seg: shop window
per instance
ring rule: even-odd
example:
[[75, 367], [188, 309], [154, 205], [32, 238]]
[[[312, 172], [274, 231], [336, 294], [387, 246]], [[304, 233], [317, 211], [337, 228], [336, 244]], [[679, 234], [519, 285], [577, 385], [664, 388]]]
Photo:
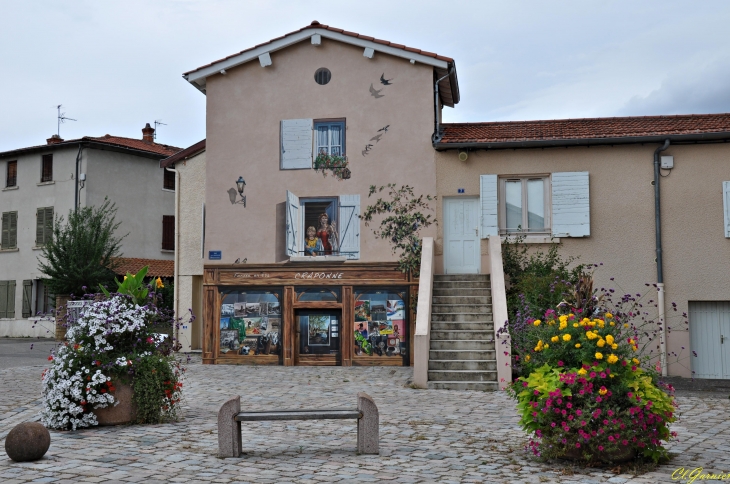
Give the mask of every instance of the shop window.
[[281, 355], [281, 340], [280, 336], [282, 327], [281, 310], [281, 292], [264, 290], [231, 290], [223, 293], [221, 309], [220, 326], [220, 354], [251, 356], [256, 355]]
[[287, 254], [291, 257], [309, 257], [338, 256], [353, 260], [360, 259], [360, 195], [342, 195], [338, 197], [300, 198], [287, 190], [286, 219]]
[[296, 315], [296, 322], [300, 330], [299, 337], [299, 353], [301, 356], [312, 355], [338, 355], [340, 351], [340, 320], [339, 311], [303, 310], [299, 310]]
[[388, 357], [407, 357], [407, 317], [404, 291], [380, 290], [369, 289], [355, 292], [354, 323], [355, 352], [356, 356]]
[[296, 288], [297, 300], [301, 302], [314, 301], [319, 301], [338, 302], [340, 299], [340, 287], [334, 288]]

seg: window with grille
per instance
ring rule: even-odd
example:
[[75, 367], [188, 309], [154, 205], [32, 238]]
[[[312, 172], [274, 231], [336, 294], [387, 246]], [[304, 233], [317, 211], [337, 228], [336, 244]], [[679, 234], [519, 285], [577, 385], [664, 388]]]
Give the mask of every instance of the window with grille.
[[42, 155], [41, 183], [53, 181], [53, 154]]
[[6, 187], [13, 187], [17, 186], [17, 160], [13, 161], [7, 161], [6, 180]]
[[175, 250], [175, 215], [163, 215], [162, 240], [162, 250]]
[[168, 169], [164, 169], [164, 175], [163, 188], [166, 189], [171, 190], [175, 190], [175, 173], [167, 170]]
[[51, 240], [53, 229], [54, 207], [45, 207], [43, 208], [38, 208], [36, 218], [36, 246], [39, 247], [43, 246]]
[[2, 230], [0, 244], [0, 249], [13, 249], [17, 248], [17, 212], [6, 212], [2, 214]]

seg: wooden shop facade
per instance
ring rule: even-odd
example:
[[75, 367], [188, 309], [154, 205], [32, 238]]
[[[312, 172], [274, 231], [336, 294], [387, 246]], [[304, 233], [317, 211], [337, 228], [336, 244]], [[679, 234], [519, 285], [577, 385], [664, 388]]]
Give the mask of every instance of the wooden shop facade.
[[407, 366], [412, 363], [411, 340], [415, 318], [411, 308], [418, 283], [398, 270], [396, 263], [332, 262], [309, 262], [208, 266], [204, 268], [203, 304], [203, 364], [244, 364], [302, 366]]

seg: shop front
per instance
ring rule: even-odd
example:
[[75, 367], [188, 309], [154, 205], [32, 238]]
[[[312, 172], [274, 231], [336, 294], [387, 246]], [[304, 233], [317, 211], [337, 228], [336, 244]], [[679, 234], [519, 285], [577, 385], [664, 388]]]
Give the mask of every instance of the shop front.
[[203, 364], [241, 364], [321, 366], [406, 366], [412, 363], [411, 340], [415, 318], [410, 307], [418, 283], [399, 271], [395, 263], [355, 263], [312, 262], [238, 266], [208, 266], [204, 272]]

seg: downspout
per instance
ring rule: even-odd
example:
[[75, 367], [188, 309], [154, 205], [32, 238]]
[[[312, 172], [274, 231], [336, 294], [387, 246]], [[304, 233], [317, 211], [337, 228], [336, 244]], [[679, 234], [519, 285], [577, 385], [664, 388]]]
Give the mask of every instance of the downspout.
[[79, 148], [76, 159], [75, 168], [75, 197], [74, 212], [76, 212], [78, 208], [79, 202], [79, 163], [80, 163], [83, 146], [80, 142]]
[[439, 131], [439, 117], [438, 113], [439, 97], [439, 84], [444, 78], [448, 77], [454, 73], [455, 69], [455, 65], [452, 65], [451, 69], [449, 70], [447, 74], [439, 79], [435, 82], [434, 93], [434, 132], [432, 136], [432, 143], [436, 143], [440, 141], [441, 137]]
[[[180, 317], [179, 307], [179, 254], [180, 252], [179, 237], [180, 232], [179, 227], [180, 223], [179, 216], [180, 191], [180, 182], [181, 176], [179, 171], [169, 167], [165, 170], [175, 173], [175, 239], [174, 262], [174, 282], [173, 293], [174, 301], [173, 308], [176, 318]], [[180, 343], [180, 328], [178, 323], [175, 328], [175, 338], [178, 343]], [[189, 351], [190, 347], [185, 350]]]
[[670, 144], [670, 140], [666, 139], [663, 144], [654, 151], [654, 178], [655, 200], [655, 222], [656, 244], [657, 282], [659, 319], [661, 327], [660, 340], [660, 360], [662, 376], [668, 376], [667, 367], [666, 330], [665, 311], [665, 294], [663, 276], [663, 266], [662, 253], [661, 230], [660, 191], [660, 153], [668, 148]]

